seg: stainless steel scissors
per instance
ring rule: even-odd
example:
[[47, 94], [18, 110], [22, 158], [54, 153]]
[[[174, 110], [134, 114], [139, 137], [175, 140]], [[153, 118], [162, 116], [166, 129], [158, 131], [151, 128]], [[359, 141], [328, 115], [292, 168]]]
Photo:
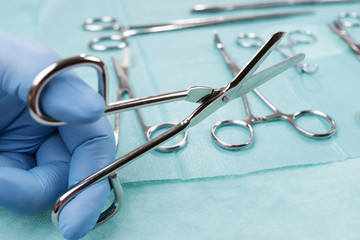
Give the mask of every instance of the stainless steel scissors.
[[[242, 96], [246, 111], [247, 115], [247, 118], [243, 120], [226, 120], [217, 122], [212, 128], [212, 136], [216, 143], [221, 147], [225, 149], [232, 150], [238, 150], [250, 145], [252, 143], [254, 135], [252, 125], [259, 122], [266, 122], [270, 121], [281, 120], [289, 122], [298, 132], [307, 137], [315, 139], [320, 139], [328, 137], [334, 133], [336, 129], [335, 123], [333, 119], [328, 115], [320, 111], [316, 110], [306, 110], [298, 112], [291, 114], [286, 114], [281, 112], [272, 104], [254, 87], [253, 91], [262, 101], [265, 105], [269, 107], [274, 113], [270, 115], [263, 117], [255, 117], [251, 112], [246, 95]], [[229, 144], [222, 140], [216, 135], [216, 131], [220, 128], [226, 126], [234, 126], [241, 127], [247, 129], [250, 137], [248, 141], [240, 144]], [[312, 116], [324, 118], [330, 124], [331, 128], [328, 132], [324, 133], [314, 133], [307, 131], [296, 123], [297, 119], [304, 116]], [[240, 69], [235, 62], [226, 51], [223, 44], [217, 34], [215, 32], [215, 43], [226, 63], [229, 68], [234, 76], [240, 71]]]
[[139, 35], [161, 32], [206, 26], [231, 22], [246, 21], [261, 19], [284, 17], [315, 13], [312, 11], [297, 11], [295, 12], [288, 12], [254, 15], [227, 16], [223, 16], [207, 18], [198, 18], [174, 20], [168, 23], [146, 25], [130, 26], [121, 26], [118, 21], [114, 18], [106, 16], [98, 18], [90, 18], [86, 19], [83, 25], [83, 29], [90, 31], [114, 30], [119, 33], [102, 37], [96, 37], [90, 40], [89, 45], [90, 48], [101, 51], [115, 49], [122, 49], [128, 45], [128, 38], [132, 36]]
[[147, 106], [177, 100], [184, 100], [201, 104], [190, 115], [175, 126], [147, 142], [95, 173], [84, 179], [70, 189], [59, 198], [55, 204], [52, 214], [52, 218], [54, 225], [58, 227], [58, 220], [59, 214], [65, 205], [78, 194], [88, 187], [103, 179], [109, 178], [111, 184], [115, 194], [115, 198], [112, 205], [103, 212], [97, 222], [100, 223], [112, 216], [118, 209], [118, 203], [121, 196], [120, 182], [116, 174], [116, 170], [139, 157], [186, 130], [196, 125], [220, 108], [224, 106], [229, 102], [243, 95], [296, 64], [304, 59], [304, 54], [298, 54], [266, 69], [254, 75], [254, 73], [281, 40], [285, 32], [277, 32], [265, 43], [243, 69], [226, 86], [216, 89], [208, 87], [191, 87], [185, 90], [141, 98], [137, 98], [119, 101], [112, 104], [107, 103], [106, 91], [107, 77], [104, 64], [101, 60], [95, 57], [83, 55], [62, 60], [49, 66], [39, 73], [35, 78], [30, 89], [28, 97], [28, 105], [31, 116], [37, 121], [44, 124], [54, 125], [65, 124], [64, 122], [58, 121], [50, 118], [41, 112], [39, 101], [41, 93], [45, 85], [57, 74], [67, 69], [79, 66], [90, 66], [97, 70], [99, 81], [99, 92], [105, 99], [107, 106], [105, 110], [105, 114]]
[[359, 14], [355, 12], [349, 12], [347, 13], [340, 13], [336, 20], [332, 23], [328, 23], [328, 25], [332, 31], [340, 37], [352, 50], [360, 59], [360, 44], [355, 42], [355, 41], [350, 35], [346, 29], [346, 27], [360, 27], [360, 14]]
[[[277, 45], [279, 46], [275, 49], [287, 59], [290, 55], [294, 55], [296, 54], [294, 46], [300, 44], [311, 44], [317, 41], [316, 37], [311, 31], [307, 30], [295, 30], [288, 32], [287, 41], [288, 42]], [[244, 47], [260, 47], [265, 41], [255, 33], [240, 33], [237, 38], [237, 43]], [[304, 72], [310, 74], [315, 73], [318, 69], [318, 64], [314, 64], [304, 63], [301, 62], [296, 65], [296, 69], [300, 72]], [[289, 49], [290, 53], [291, 54], [287, 54], [283, 49], [285, 48]]]
[[[134, 94], [132, 90], [128, 81], [128, 70], [130, 66], [130, 58], [129, 51], [126, 47], [124, 50], [123, 58], [120, 64], [114, 56], [112, 59], [113, 63], [117, 76], [119, 82], [118, 95], [117, 100], [120, 101], [123, 95], [127, 93], [130, 98], [135, 98]], [[137, 117], [140, 123], [147, 140], [151, 140], [152, 134], [158, 130], [162, 129], [171, 128], [177, 124], [173, 122], [167, 122], [158, 124], [151, 126], [146, 125], [142, 116], [139, 109], [135, 109]], [[186, 131], [184, 131], [184, 135], [181, 141], [174, 145], [168, 146], [160, 146], [155, 149], [160, 152], [172, 152], [182, 148], [186, 145], [187, 141], [187, 136], [188, 136]], [[115, 126], [116, 136], [118, 135], [119, 112], [116, 115], [116, 122]]]
[[202, 12], [213, 12], [228, 11], [240, 9], [250, 9], [267, 8], [287, 6], [306, 5], [324, 4], [335, 3], [343, 3], [360, 2], [360, 0], [289, 0], [287, 1], [280, 1], [270, 2], [256, 3], [242, 4], [226, 5], [222, 6], [218, 5], [213, 5], [199, 4], [194, 6], [191, 10], [193, 12], [201, 13]]

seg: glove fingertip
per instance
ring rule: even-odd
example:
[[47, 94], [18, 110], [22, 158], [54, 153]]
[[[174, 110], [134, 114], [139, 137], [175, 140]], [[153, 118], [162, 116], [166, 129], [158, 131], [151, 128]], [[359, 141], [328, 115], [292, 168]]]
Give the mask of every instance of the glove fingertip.
[[[44, 108], [45, 113], [52, 118], [58, 120], [63, 121], [70, 124], [84, 124], [93, 122], [101, 118], [104, 112], [105, 107], [105, 103], [103, 99], [97, 94], [87, 94], [87, 96], [82, 99], [74, 100], [74, 103], [68, 103], [68, 102], [48, 104], [49, 107]], [[88, 99], [88, 101], [85, 100]]]
[[86, 235], [95, 225], [99, 217], [109, 195], [110, 191], [109, 181], [105, 180], [92, 186], [88, 189], [84, 191], [75, 198], [69, 202], [65, 208], [61, 212], [59, 218], [59, 226], [61, 234], [67, 239], [79, 239]]
[[45, 88], [41, 97], [41, 107], [45, 113], [45, 114], [54, 119], [72, 124], [80, 124], [93, 122], [99, 119], [103, 115], [105, 108], [105, 101], [103, 97], [84, 82], [73, 72], [66, 72], [53, 79]]

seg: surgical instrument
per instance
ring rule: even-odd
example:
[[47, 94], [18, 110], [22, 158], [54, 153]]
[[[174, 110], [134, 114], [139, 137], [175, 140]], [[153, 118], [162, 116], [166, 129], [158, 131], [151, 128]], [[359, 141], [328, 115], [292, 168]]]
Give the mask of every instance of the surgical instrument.
[[[288, 48], [291, 54], [292, 55], [296, 54], [294, 46], [301, 44], [312, 44], [317, 40], [315, 35], [311, 31], [307, 30], [296, 30], [288, 32], [287, 37], [287, 42], [285, 43], [279, 44], [276, 50], [287, 59], [290, 55], [286, 53], [283, 49]], [[255, 33], [240, 33], [237, 38], [237, 43], [244, 47], [260, 47], [265, 41]], [[296, 69], [300, 72], [304, 72], [310, 74], [315, 73], [318, 69], [318, 64], [303, 63], [301, 62], [296, 65]]]
[[345, 3], [360, 2], [360, 0], [289, 0], [287, 1], [278, 1], [272, 2], [254, 3], [245, 4], [223, 5], [225, 6], [217, 5], [213, 5], [199, 4], [194, 6], [191, 10], [193, 12], [199, 13], [228, 11], [240, 9], [250, 9], [267, 8], [287, 6], [304, 5], [326, 4], [335, 3]]
[[[298, 132], [307, 137], [315, 139], [320, 139], [328, 137], [334, 133], [336, 129], [335, 122], [331, 117], [324, 113], [317, 110], [305, 110], [291, 114], [285, 114], [281, 112], [272, 104], [254, 87], [253, 91], [262, 101], [263, 103], [273, 111], [273, 114], [263, 117], [255, 117], [251, 112], [246, 95], [242, 96], [247, 116], [245, 120], [226, 120], [217, 122], [212, 128], [211, 133], [213, 138], [218, 145], [223, 148], [229, 150], [239, 150], [251, 144], [253, 140], [254, 136], [253, 129], [253, 124], [260, 122], [266, 122], [270, 121], [281, 120], [289, 122]], [[216, 135], [216, 131], [220, 128], [227, 126], [234, 126], [244, 128], [248, 131], [249, 135], [249, 141], [239, 144], [229, 144], [222, 140]], [[313, 116], [322, 118], [328, 121], [332, 129], [325, 133], [314, 133], [307, 131], [296, 123], [296, 120], [305, 116]], [[220, 52], [226, 63], [229, 68], [234, 76], [241, 70], [230, 56], [225, 49], [223, 44], [220, 40], [219, 36], [215, 32], [215, 44], [217, 48]]]
[[[113, 63], [119, 83], [118, 96], [118, 101], [120, 101], [123, 95], [127, 93], [130, 98], [135, 98], [132, 90], [129, 83], [128, 78], [128, 71], [130, 64], [130, 60], [129, 49], [125, 47], [123, 57], [123, 58], [120, 64], [114, 56], [112, 59]], [[151, 126], [146, 125], [142, 116], [139, 109], [135, 109], [136, 115], [139, 121], [143, 131], [147, 140], [150, 140], [153, 133], [158, 130], [172, 127], [177, 124], [173, 122], [167, 122], [158, 124]], [[179, 143], [171, 146], [160, 146], [155, 149], [160, 152], [172, 152], [182, 148], [186, 145], [187, 141], [187, 133], [188, 132], [184, 131], [184, 135], [182, 139]], [[118, 114], [115, 115], [118, 117]]]
[[[163, 103], [176, 100], [183, 100], [200, 103], [200, 106], [195, 109], [189, 116], [170, 129], [140, 146], [97, 172], [84, 179], [70, 189], [59, 198], [55, 204], [52, 214], [52, 219], [55, 226], [58, 227], [58, 218], [61, 211], [66, 204], [78, 194], [88, 187], [99, 181], [114, 175], [116, 170], [146, 153], [161, 144], [188, 129], [196, 125], [220, 108], [229, 102], [243, 95], [296, 64], [304, 59], [304, 54], [298, 54], [292, 57], [255, 74], [254, 73], [281, 40], [285, 33], [283, 32], [277, 32], [272, 36], [236, 76], [236, 77], [225, 86], [221, 88], [215, 89], [208, 87], [191, 87], [186, 90], [153, 96], [120, 101], [116, 103], [108, 105], [106, 92], [107, 78], [104, 63], [99, 59], [93, 56], [82, 55], [62, 60], [47, 67], [37, 75], [34, 79], [28, 95], [28, 105], [31, 116], [40, 123], [54, 125], [65, 124], [64, 122], [55, 120], [43, 114], [39, 104], [41, 92], [49, 81], [57, 74], [70, 68], [81, 66], [90, 66], [97, 70], [99, 82], [98, 92], [105, 98], [106, 105], [105, 114], [155, 104]], [[100, 223], [112, 216], [116, 211], [116, 205], [117, 198], [115, 198], [113, 204], [102, 213], [98, 221]], [[118, 191], [119, 179], [115, 177], [111, 177], [110, 181], [116, 197]]]
[[351, 13], [340, 13], [336, 20], [332, 23], [328, 23], [328, 25], [332, 31], [342, 39], [352, 50], [360, 59], [360, 44], [355, 42], [355, 40], [351, 37], [346, 29], [346, 27], [359, 27], [360, 25], [360, 16], [358, 13], [354, 12], [349, 12]]
[[[227, 16], [223, 16], [208, 18], [198, 18], [174, 20], [167, 23], [132, 26], [121, 26], [117, 20], [111, 17], [91, 18], [86, 19], [83, 25], [83, 29], [90, 31], [114, 30], [119, 33], [103, 37], [96, 37], [90, 40], [89, 47], [95, 50], [101, 51], [115, 49], [122, 49], [128, 45], [128, 38], [132, 36], [139, 35], [184, 29], [219, 24], [231, 22], [244, 21], [273, 18], [284, 17], [315, 13], [312, 11], [297, 11], [295, 12], [288, 12], [254, 15]], [[114, 41], [114, 45], [109, 44]]]

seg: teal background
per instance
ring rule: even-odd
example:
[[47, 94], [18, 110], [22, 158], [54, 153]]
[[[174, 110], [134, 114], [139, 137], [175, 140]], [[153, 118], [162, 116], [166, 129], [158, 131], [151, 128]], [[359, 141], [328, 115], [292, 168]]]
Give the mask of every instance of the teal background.
[[[318, 37], [315, 44], [298, 46], [295, 50], [306, 53], [305, 62], [320, 64], [319, 71], [313, 75], [300, 74], [293, 68], [258, 89], [283, 112], [290, 113], [306, 109], [317, 109], [329, 114], [337, 123], [337, 132], [331, 138], [319, 141], [306, 138], [295, 132], [290, 125], [284, 122], [274, 122], [254, 125], [255, 139], [253, 145], [245, 150], [231, 153], [218, 147], [213, 143], [210, 134], [211, 126], [217, 121], [227, 119], [242, 119], [245, 115], [242, 100], [234, 101], [189, 131], [189, 141], [186, 148], [171, 154], [152, 152], [119, 170], [125, 193], [125, 202], [123, 207], [113, 219], [92, 231], [84, 239], [328, 239], [358, 239], [360, 235], [359, 228], [359, 183], [360, 129], [359, 60], [340, 39], [331, 32], [326, 23], [334, 20], [340, 11], [360, 11], [360, 3], [288, 7], [274, 9], [250, 10], [229, 12], [224, 15], [251, 14], [315, 9], [316, 14], [296, 17], [229, 24], [140, 36], [130, 37], [131, 67], [129, 76], [135, 95], [139, 97], [183, 89], [192, 86], [221, 87], [233, 78], [213, 44], [213, 31], [217, 30], [227, 49], [241, 67], [245, 64], [257, 50], [239, 47], [234, 41], [239, 32], [255, 32], [265, 39], [276, 31], [310, 30]], [[88, 0], [68, 1], [10, 1], [0, 0], [0, 30], [33, 41], [40, 42], [54, 49], [64, 57], [85, 53], [98, 56], [106, 63], [110, 77], [110, 100], [116, 100], [116, 79], [112, 67], [111, 56], [122, 57], [121, 50], [102, 52], [92, 51], [86, 46], [91, 37], [107, 35], [111, 32], [86, 32], [80, 27], [86, 17], [113, 16], [126, 25], [160, 23], [176, 19], [212, 16], [212, 14], [191, 14], [189, 10], [197, 1], [134, 0], [112, 1]], [[4, 239], [63, 239], [51, 223], [49, 212], [33, 217], [24, 217], [0, 208], [0, 228]], [[147, 124], [151, 125], [166, 121], [180, 121], [194, 110], [197, 105], [182, 101], [140, 109]], [[119, 157], [143, 143], [145, 139], [133, 111], [121, 113]], [[261, 116], [271, 113], [250, 93], [248, 99], [254, 115]], [[269, 66], [282, 60], [282, 56], [274, 51], [263, 66]], [[92, 72], [80, 71], [80, 75], [92, 86], [97, 86]], [[227, 139], [234, 141], [240, 133], [227, 131]], [[360, 42], [359, 29], [351, 29], [352, 35]], [[232, 1], [209, 1], [205, 3], [231, 3]]]

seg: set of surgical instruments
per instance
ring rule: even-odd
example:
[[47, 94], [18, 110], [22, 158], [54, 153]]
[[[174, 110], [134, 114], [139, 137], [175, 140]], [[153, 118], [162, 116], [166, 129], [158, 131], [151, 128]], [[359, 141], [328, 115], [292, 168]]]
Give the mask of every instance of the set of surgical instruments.
[[[245, 107], [248, 117], [244, 120], [226, 120], [216, 123], [212, 128], [212, 136], [216, 143], [221, 147], [228, 150], [236, 150], [243, 149], [243, 147], [250, 145], [253, 139], [253, 130], [252, 126], [254, 123], [281, 120], [287, 121], [300, 133], [307, 137], [315, 139], [320, 139], [328, 137], [334, 133], [336, 129], [335, 123], [333, 119], [325, 113], [315, 110], [305, 110], [291, 114], [285, 114], [281, 112], [273, 105], [256, 89], [253, 89], [254, 93], [275, 113], [264, 117], [254, 117], [251, 112], [249, 106], [248, 101], [245, 95], [242, 97], [244, 102]], [[128, 48], [125, 48], [121, 62], [112, 57], [114, 67], [119, 81], [118, 100], [120, 100], [124, 94], [128, 94], [131, 99], [135, 97], [128, 81], [128, 72], [130, 57]], [[222, 140], [216, 134], [216, 130], [225, 126], [245, 127], [249, 132], [250, 140], [242, 144], [229, 144]], [[305, 116], [313, 117], [314, 116], [327, 120], [331, 129], [327, 132], [323, 133], [314, 133], [307, 131], [296, 123], [296, 120]], [[154, 125], [150, 127], [145, 124], [143, 118], [138, 109], [135, 109], [137, 117], [140, 123], [147, 140], [151, 139], [153, 133], [159, 129], [168, 128], [176, 125], [174, 122], [167, 122]], [[226, 51], [217, 34], [215, 34], [215, 43], [224, 58], [226, 63], [231, 70], [234, 76], [240, 71], [240, 69]], [[183, 148], [187, 142], [187, 132], [184, 132], [183, 136], [180, 142], [172, 146], [160, 146], [156, 148], [157, 151], [164, 152], [171, 152]], [[292, 39], [292, 35], [298, 32], [291, 32], [287, 34], [287, 41], [286, 45], [292, 46], [301, 40]], [[249, 42], [244, 39], [245, 34], [240, 34], [237, 40], [239, 42], [243, 45], [250, 46], [254, 42]], [[261, 47], [266, 42], [258, 37], [255, 46]], [[116, 126], [115, 136], [118, 136], [118, 129]], [[279, 50], [280, 43], [274, 50]], [[301, 62], [295, 65], [301, 70], [303, 69], [298, 67]], [[307, 32], [299, 32], [304, 34], [310, 34]], [[116, 125], [118, 125], [118, 119], [116, 119]], [[291, 56], [283, 54], [288, 58]], [[296, 54], [293, 50], [294, 56]]]
[[106, 16], [98, 18], [90, 18], [86, 19], [83, 25], [83, 28], [88, 31], [97, 31], [112, 30], [118, 33], [107, 36], [97, 37], [90, 40], [89, 47], [92, 49], [100, 51], [125, 48], [128, 44], [128, 38], [134, 36], [161, 32], [178, 30], [199, 27], [220, 24], [234, 22], [249, 21], [265, 19], [287, 17], [301, 15], [313, 14], [313, 11], [297, 11], [293, 12], [283, 12], [266, 14], [250, 15], [224, 16], [201, 18], [184, 19], [174, 20], [167, 23], [138, 25], [132, 26], [122, 26], [115, 18]]
[[[112, 204], [99, 216], [98, 223], [105, 221], [117, 212], [123, 199], [122, 189], [116, 171], [125, 165], [154, 149], [161, 152], [172, 152], [187, 145], [187, 130], [201, 122], [216, 111], [236, 99], [242, 97], [246, 113], [246, 118], [242, 120], [225, 120], [215, 123], [211, 129], [212, 138], [217, 145], [227, 150], [239, 150], [252, 144], [254, 137], [253, 125], [257, 123], [283, 120], [287, 122], [297, 131], [304, 136], [313, 139], [322, 139], [331, 136], [336, 130], [335, 121], [326, 113], [316, 110], [304, 110], [289, 114], [283, 113], [268, 100], [257, 88], [264, 83], [290, 68], [294, 67], [301, 73], [315, 73], [318, 69], [318, 64], [302, 63], [305, 54], [295, 52], [294, 47], [298, 44], [311, 44], [317, 40], [314, 34], [310, 31], [297, 30], [288, 32], [286, 43], [280, 44], [286, 33], [278, 31], [266, 41], [254, 33], [240, 33], [236, 40], [239, 45], [245, 47], [255, 47], [260, 48], [249, 62], [241, 69], [226, 50], [217, 33], [215, 33], [215, 45], [234, 77], [229, 83], [222, 87], [218, 88], [199, 86], [193, 86], [183, 90], [138, 98], [136, 98], [130, 86], [129, 79], [130, 55], [127, 47], [129, 43], [128, 39], [133, 36], [234, 22], [295, 16], [315, 13], [312, 11], [297, 11], [266, 14], [210, 17], [173, 20], [167, 23], [138, 25], [132, 26], [123, 26], [113, 17], [89, 18], [84, 21], [83, 28], [88, 31], [115, 31], [112, 35], [92, 38], [88, 44], [91, 49], [101, 51], [119, 49], [123, 49], [123, 59], [119, 62], [114, 56], [112, 60], [118, 81], [117, 98], [116, 102], [108, 103], [108, 77], [105, 69], [105, 65], [98, 57], [87, 55], [82, 55], [62, 60], [49, 66], [37, 75], [33, 82], [28, 97], [28, 106], [32, 117], [37, 121], [43, 124], [55, 126], [61, 125], [66, 123], [50, 117], [43, 113], [40, 104], [40, 95], [47, 83], [53, 79], [56, 75], [70, 68], [75, 68], [81, 66], [87, 66], [95, 69], [98, 77], [98, 92], [104, 97], [106, 104], [104, 115], [116, 114], [114, 132], [117, 145], [119, 140], [119, 112], [123, 111], [134, 110], [146, 137], [146, 142], [80, 182], [65, 193], [58, 199], [52, 213], [52, 221], [58, 228], [58, 218], [61, 211], [71, 200], [88, 187], [104, 179], [109, 179], [115, 196]], [[177, 123], [167, 122], [150, 126], [146, 125], [140, 112], [139, 108], [160, 104], [182, 100], [200, 104], [188, 117]], [[300, 0], [298, 1], [285, 1], [236, 5], [232, 6], [214, 6], [198, 5], [193, 8], [192, 12], [202, 12], [299, 5], [353, 2], [360, 2], [360, 0]], [[359, 15], [352, 13], [341, 14], [333, 23], [328, 23], [329, 27], [347, 43], [360, 58], [360, 45], [355, 43], [348, 33], [345, 28], [349, 27], [360, 26]], [[221, 128], [230, 126], [244, 128], [248, 133], [249, 138], [243, 142], [232, 144], [228, 143], [218, 135]], [[269, 115], [258, 117], [252, 114], [246, 94], [252, 92], [273, 112]], [[302, 127], [297, 120], [308, 116], [324, 124], [326, 130], [322, 132], [311, 132]], [[274, 49], [284, 56], [284, 60], [255, 74], [255, 72]], [[173, 146], [162, 145], [182, 133], [181, 141]], [[152, 136], [159, 129], [168, 129], [159, 135]], [[123, 99], [126, 93], [129, 99]]]
[[65, 205], [78, 194], [88, 187], [105, 178], [109, 178], [110, 182], [115, 193], [115, 199], [113, 203], [99, 218], [98, 223], [107, 219], [115, 213], [118, 209], [122, 191], [119, 180], [116, 174], [116, 170], [146, 153], [179, 134], [198, 124], [220, 108], [226, 105], [231, 101], [240, 97], [298, 63], [304, 59], [304, 54], [298, 54], [268, 68], [256, 74], [253, 74], [263, 62], [276, 47], [284, 36], [285, 32], [277, 32], [265, 43], [248, 63], [228, 84], [223, 87], [214, 89], [210, 87], [191, 87], [185, 90], [167, 93], [153, 96], [124, 100], [113, 103], [108, 103], [107, 98], [107, 76], [104, 64], [101, 60], [93, 56], [82, 55], [62, 60], [51, 65], [46, 68], [37, 75], [34, 80], [28, 95], [28, 106], [32, 117], [37, 121], [43, 124], [56, 125], [66, 124], [67, 123], [50, 118], [43, 113], [40, 107], [40, 96], [42, 91], [48, 82], [55, 76], [65, 70], [79, 66], [89, 66], [97, 70], [99, 81], [99, 93], [105, 98], [106, 104], [106, 108], [104, 114], [109, 114], [121, 111], [134, 109], [146, 106], [174, 101], [183, 100], [201, 104], [189, 116], [171, 128], [160, 135], [153, 138], [134, 150], [116, 160], [112, 163], [78, 183], [59, 198], [54, 207], [52, 217], [53, 223], [58, 227], [58, 218], [59, 214]]
[[[246, 95], [242, 96], [247, 116], [245, 120], [225, 120], [217, 122], [212, 128], [212, 137], [219, 146], [225, 149], [232, 150], [238, 150], [248, 146], [253, 142], [254, 135], [253, 130], [253, 124], [258, 123], [282, 120], [291, 124], [298, 132], [307, 137], [315, 139], [322, 139], [331, 136], [335, 132], [336, 128], [335, 121], [327, 114], [317, 110], [305, 110], [293, 113], [294, 114], [285, 114], [280, 111], [255, 88], [253, 91], [268, 108], [274, 113], [263, 117], [257, 117], [252, 114]], [[249, 134], [249, 140], [239, 144], [229, 144], [216, 135], [217, 130], [226, 126], [234, 126], [243, 128], [247, 130]], [[306, 130], [297, 124], [296, 120], [305, 116], [321, 118], [328, 122], [329, 131], [324, 133], [313, 133]], [[221, 41], [217, 33], [215, 33], [215, 45], [220, 52], [226, 64], [234, 76], [241, 70], [225, 49], [224, 45]]]
[[[301, 15], [314, 14], [314, 11], [296, 11], [292, 12], [282, 12], [266, 14], [227, 16], [200, 18], [180, 19], [171, 21], [167, 23], [151, 24], [146, 24], [130, 26], [122, 26], [114, 17], [105, 16], [98, 18], [87, 18], [83, 24], [83, 28], [88, 31], [100, 31], [111, 30], [118, 33], [107, 36], [95, 37], [90, 40], [89, 47], [94, 50], [101, 51], [125, 48], [128, 44], [128, 38], [133, 36], [192, 28], [220, 24], [235, 22], [248, 21], [286, 17]], [[353, 3], [360, 2], [360, 0], [292, 0], [290, 1], [281, 1], [258, 3], [226, 5], [224, 6], [199, 4], [194, 6], [191, 11], [194, 12], [215, 12], [242, 9], [268, 8], [275, 7], [305, 5], [341, 3]], [[349, 34], [345, 27], [352, 27], [359, 26], [359, 15], [354, 12], [349, 13], [341, 13], [333, 23], [328, 23], [329, 27], [340, 37], [341, 37], [358, 56], [360, 55], [360, 47]], [[318, 64], [304, 64], [300, 63], [296, 68], [300, 71], [310, 73], [316, 72], [318, 68]], [[290, 36], [288, 46], [292, 50], [291, 44], [308, 43], [315, 41], [316, 39], [313, 34], [306, 32], [302, 33], [308, 34], [313, 40], [291, 42]], [[288, 56], [282, 51], [278, 47], [278, 51], [283, 55]], [[255, 47], [261, 43], [260, 38], [256, 37], [259, 42]], [[248, 37], [253, 38], [250, 34], [242, 37]], [[350, 17], [353, 20], [343, 20]]]

